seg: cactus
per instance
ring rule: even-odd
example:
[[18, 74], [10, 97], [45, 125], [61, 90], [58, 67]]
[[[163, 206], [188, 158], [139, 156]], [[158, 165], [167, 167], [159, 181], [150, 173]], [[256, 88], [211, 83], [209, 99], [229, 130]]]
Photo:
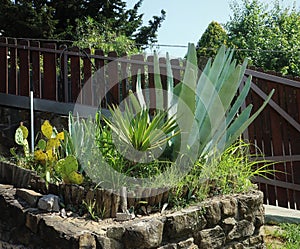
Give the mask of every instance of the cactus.
[[82, 174], [78, 173], [78, 163], [76, 157], [72, 155], [70, 155], [65, 158], [61, 159], [56, 163], [55, 167], [55, 171], [61, 175], [62, 176], [65, 183], [77, 184], [81, 184], [83, 182], [83, 178]]
[[24, 126], [22, 122], [21, 122], [19, 127], [17, 129], [15, 133], [15, 142], [19, 145], [23, 146], [23, 150], [24, 150], [25, 157], [29, 157], [30, 153], [28, 141], [27, 139], [28, 135], [28, 129]]

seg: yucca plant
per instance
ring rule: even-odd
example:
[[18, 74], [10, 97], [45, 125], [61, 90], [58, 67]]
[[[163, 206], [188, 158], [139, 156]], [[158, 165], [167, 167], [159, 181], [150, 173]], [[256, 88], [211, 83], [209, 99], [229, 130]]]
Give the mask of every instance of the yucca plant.
[[[129, 153], [131, 158], [135, 157], [134, 159], [140, 162], [145, 162], [150, 158], [155, 158], [163, 153], [170, 139], [178, 134], [178, 131], [176, 132], [177, 125], [174, 117], [167, 118], [168, 113], [159, 110], [152, 116], [150, 116], [150, 111], [131, 91], [129, 97], [130, 103], [125, 102], [123, 111], [121, 106], [113, 106], [109, 109], [111, 113], [111, 118], [103, 118], [106, 123], [110, 128], [112, 132], [116, 143], [120, 150], [128, 154]], [[139, 90], [139, 82], [137, 87]], [[139, 97], [140, 100], [143, 98]]]

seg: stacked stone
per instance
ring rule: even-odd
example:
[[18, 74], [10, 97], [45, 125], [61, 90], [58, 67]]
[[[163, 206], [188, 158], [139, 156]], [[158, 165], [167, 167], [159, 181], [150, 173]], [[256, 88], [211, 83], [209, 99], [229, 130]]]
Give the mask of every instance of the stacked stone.
[[38, 208], [38, 204], [44, 196], [33, 191], [17, 190], [12, 186], [0, 184], [0, 208], [1, 212], [0, 221], [0, 243], [20, 244], [29, 248], [83, 248], [118, 249], [144, 249], [148, 248], [171, 249], [224, 248], [229, 249], [250, 248], [265, 248], [263, 238], [259, 233], [260, 229], [264, 222], [263, 193], [256, 191], [246, 194], [216, 197], [191, 207], [167, 214], [158, 214], [124, 222], [117, 222], [112, 219], [97, 222], [76, 218], [69, 218], [61, 217], [59, 213], [42, 211]]

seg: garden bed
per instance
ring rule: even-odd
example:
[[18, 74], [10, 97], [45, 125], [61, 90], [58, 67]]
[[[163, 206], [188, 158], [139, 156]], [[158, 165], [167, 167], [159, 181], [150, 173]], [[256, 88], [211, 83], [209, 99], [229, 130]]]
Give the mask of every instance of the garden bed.
[[229, 248], [265, 248], [263, 238], [259, 233], [264, 221], [263, 194], [259, 191], [255, 191], [245, 194], [238, 194], [215, 197], [181, 210], [155, 214], [125, 222], [117, 222], [113, 219], [107, 219], [97, 222], [76, 217], [63, 218], [57, 213], [43, 212], [18, 197], [17, 189], [11, 185], [0, 185], [0, 209], [2, 213], [0, 220], [0, 246], [2, 241], [11, 245], [25, 246], [21, 248], [81, 248], [120, 249], [130, 249], [157, 248], [161, 249], [174, 248]]
[[[102, 211], [102, 218], [115, 218], [118, 211], [122, 211], [122, 206], [123, 204], [120, 197], [121, 193], [117, 193], [113, 190], [98, 188], [85, 188], [81, 186], [73, 184], [62, 184], [57, 185], [50, 183], [46, 184], [45, 180], [40, 177], [35, 171], [31, 171], [6, 162], [0, 162], [0, 183], [7, 184], [11, 184], [19, 188], [25, 188], [33, 190], [45, 195], [46, 194], [53, 194], [59, 196], [65, 206], [69, 205], [75, 208], [83, 204], [83, 200], [86, 203], [95, 203], [94, 209], [97, 210]], [[142, 188], [140, 187], [135, 190], [125, 192], [127, 199], [127, 204], [128, 208], [132, 207], [135, 208], [139, 207], [141, 203], [147, 203], [148, 206], [154, 207], [168, 202], [169, 192], [168, 188], [161, 188], [157, 189], [153, 188]]]

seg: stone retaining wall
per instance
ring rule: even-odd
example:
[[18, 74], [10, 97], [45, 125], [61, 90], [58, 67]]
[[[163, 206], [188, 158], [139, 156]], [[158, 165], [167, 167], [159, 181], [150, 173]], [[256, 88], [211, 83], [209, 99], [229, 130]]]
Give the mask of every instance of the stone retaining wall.
[[[42, 177], [37, 175], [35, 171], [28, 170], [7, 162], [0, 162], [0, 183], [11, 184], [19, 188], [27, 188], [38, 192], [42, 194], [53, 194], [61, 197], [61, 200], [65, 206], [70, 205], [74, 208], [82, 205], [83, 201], [87, 203], [95, 203], [95, 210], [104, 210], [103, 215], [104, 218], [115, 218], [117, 213], [121, 211], [123, 203], [120, 197], [120, 191], [110, 189], [96, 188], [90, 188], [72, 184], [66, 184], [62, 183], [58, 185], [49, 183], [48, 186]], [[125, 190], [122, 196], [126, 196], [127, 207], [130, 208], [139, 209], [141, 205], [141, 201], [148, 204], [147, 206], [153, 207], [167, 202], [169, 197], [169, 188], [143, 188], [138, 186], [138, 187], [129, 191]]]
[[[263, 237], [259, 234], [260, 228], [264, 222], [263, 193], [256, 191], [246, 194], [218, 197], [213, 198], [193, 206], [174, 212], [169, 211], [163, 214], [156, 214], [124, 222], [117, 222], [113, 219], [108, 219], [98, 222], [73, 217], [63, 218], [57, 213], [49, 213], [41, 212], [33, 203], [29, 204], [18, 196], [13, 185], [0, 185], [0, 244], [18, 245], [16, 248], [79, 248], [124, 249], [140, 249], [149, 248], [170, 249], [225, 248], [229, 249], [248, 248], [264, 248]], [[30, 191], [33, 197], [40, 197], [40, 194]]]

